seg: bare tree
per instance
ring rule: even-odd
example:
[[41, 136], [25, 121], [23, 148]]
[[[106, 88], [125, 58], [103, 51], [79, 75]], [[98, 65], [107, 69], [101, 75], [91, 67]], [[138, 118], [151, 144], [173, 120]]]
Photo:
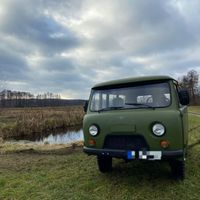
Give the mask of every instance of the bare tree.
[[187, 75], [186, 75], [181, 78], [179, 78], [179, 82], [181, 87], [187, 89], [189, 92], [191, 99], [195, 101], [195, 99], [198, 94], [198, 87], [199, 75], [196, 70], [192, 70], [188, 72]]
[[199, 74], [196, 72], [198, 71], [192, 70], [190, 71], [189, 71], [187, 75], [189, 83], [189, 87], [191, 95], [193, 98], [193, 99], [195, 98], [195, 94], [197, 93], [198, 84]]

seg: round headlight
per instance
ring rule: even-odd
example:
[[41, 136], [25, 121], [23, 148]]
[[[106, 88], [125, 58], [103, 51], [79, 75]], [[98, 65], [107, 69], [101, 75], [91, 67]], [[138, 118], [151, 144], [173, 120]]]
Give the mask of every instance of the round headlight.
[[158, 124], [154, 124], [152, 128], [153, 133], [157, 136], [162, 136], [165, 132], [165, 128], [162, 124], [156, 123]]
[[97, 126], [95, 125], [91, 125], [89, 128], [89, 132], [92, 136], [96, 136], [98, 134], [98, 130], [99, 131]]

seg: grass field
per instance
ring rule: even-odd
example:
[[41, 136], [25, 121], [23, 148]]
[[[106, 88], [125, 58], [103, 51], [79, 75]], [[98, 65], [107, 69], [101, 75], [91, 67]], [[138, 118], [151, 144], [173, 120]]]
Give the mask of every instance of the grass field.
[[27, 153], [7, 155], [1, 155], [0, 172], [0, 199], [17, 199], [21, 200], [36, 199], [53, 199], [51, 200], [60, 199], [78, 199], [89, 200], [100, 199], [98, 200], [107, 199], [113, 200], [130, 199], [153, 199], [172, 200], [187, 199], [198, 200], [200, 193], [199, 186], [200, 172], [200, 160], [199, 158], [200, 146], [195, 147], [189, 151], [188, 159], [186, 163], [186, 171], [187, 177], [184, 182], [179, 182], [175, 181], [170, 178], [170, 171], [167, 163], [161, 163], [151, 162], [147, 164], [143, 162], [135, 162], [125, 163], [120, 160], [114, 160], [114, 171], [109, 174], [102, 174], [97, 170], [95, 158], [84, 155], [80, 150], [68, 155], [55, 155], [57, 154], [44, 155]]
[[47, 133], [54, 130], [59, 129], [67, 129], [67, 127], [78, 125], [81, 125], [84, 114], [83, 107], [81, 106], [70, 106], [66, 107], [53, 107], [31, 108], [14, 108], [16, 109], [10, 108], [0, 108], [0, 136], [4, 139], [11, 138], [28, 135], [34, 134]]
[[190, 106], [188, 109], [189, 112], [197, 113], [200, 114], [200, 106]]
[[[81, 146], [74, 149], [63, 147], [59, 149], [37, 150], [31, 149], [17, 152], [12, 150], [7, 151], [3, 145], [0, 148], [0, 152], [5, 152], [0, 155], [0, 199], [17, 199], [21, 200], [36, 199], [46, 199], [59, 200], [63, 199], [76, 200], [102, 200], [106, 199], [113, 200], [129, 200], [133, 199], [138, 200], [154, 199], [171, 200], [198, 200], [200, 196], [200, 144], [189, 149], [188, 156], [186, 163], [186, 179], [182, 182], [171, 179], [170, 169], [167, 163], [153, 162], [134, 162], [126, 163], [122, 160], [114, 159], [114, 170], [108, 174], [102, 174], [97, 170], [96, 157], [89, 157], [82, 153]], [[200, 121], [200, 117], [189, 115], [190, 128], [197, 126]], [[200, 129], [195, 132], [190, 132], [190, 143], [200, 137]]]

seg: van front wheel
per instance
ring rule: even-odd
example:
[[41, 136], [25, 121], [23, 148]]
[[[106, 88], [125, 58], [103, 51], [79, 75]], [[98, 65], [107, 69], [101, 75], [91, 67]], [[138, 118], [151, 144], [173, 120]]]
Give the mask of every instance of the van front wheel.
[[172, 175], [175, 179], [182, 180], [185, 178], [185, 162], [183, 161], [177, 160], [173, 160], [169, 162], [171, 169]]
[[112, 170], [112, 157], [98, 156], [97, 157], [97, 161], [99, 170], [103, 173], [108, 172]]

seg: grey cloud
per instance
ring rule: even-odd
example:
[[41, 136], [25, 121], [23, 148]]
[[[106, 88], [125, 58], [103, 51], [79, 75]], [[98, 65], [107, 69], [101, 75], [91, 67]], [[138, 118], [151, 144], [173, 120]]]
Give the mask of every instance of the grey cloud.
[[[44, 11], [45, 7], [41, 8], [39, 4], [34, 5], [32, 1], [18, 1], [13, 2], [9, 1], [8, 7], [5, 8], [5, 13], [2, 20], [0, 24], [1, 30], [5, 33], [18, 38], [22, 43], [25, 42], [30, 45], [33, 50], [42, 51], [41, 53], [45, 53], [45, 54], [62, 52], [63, 50], [70, 49], [79, 45], [80, 45], [80, 39], [76, 35], [76, 34], [66, 27], [64, 27], [59, 24], [52, 18], [44, 15]], [[23, 2], [23, 6], [18, 3]]]
[[75, 72], [70, 72], [72, 73], [65, 71], [67, 72], [49, 72], [44, 74], [46, 75], [39, 75], [41, 74], [35, 72], [30, 80], [30, 85], [35, 85], [37, 89], [37, 91], [50, 91], [56, 93], [61, 93], [66, 90], [71, 91], [73, 94], [76, 93], [78, 94], [79, 98], [86, 98], [88, 95], [89, 89], [86, 94], [84, 91], [86, 91], [89, 86], [89, 81], [80, 74]]
[[[198, 47], [200, 42], [199, 31], [199, 5], [192, 2], [184, 1], [133, 0], [103, 0], [99, 1], [89, 0], [62, 0], [58, 1], [50, 0], [40, 0], [36, 1], [28, 0], [2, 0], [0, 3], [0, 10], [3, 9], [0, 15], [0, 75], [10, 81], [10, 86], [14, 89], [17, 87], [12, 82], [19, 82], [17, 89], [34, 91], [35, 93], [48, 91], [81, 98], [88, 98], [90, 88], [96, 83], [102, 81], [133, 76], [160, 74], [168, 74], [176, 78], [185, 73], [190, 69], [195, 69], [199, 72], [200, 61], [198, 53]], [[20, 81], [25, 84], [20, 86]], [[177, 1], [182, 8], [178, 7]]]
[[[111, 51], [122, 50], [126, 52], [139, 55], [144, 54], [151, 54], [163, 51], [185, 48], [192, 46], [196, 41], [196, 37], [189, 27], [189, 24], [187, 24], [181, 15], [169, 2], [158, 1], [152, 0], [154, 1], [132, 1], [126, 0], [124, 1], [108, 1], [115, 5], [115, 14], [113, 17], [113, 23], [111, 24], [105, 21], [99, 19], [99, 21], [93, 20], [84, 23], [88, 28], [90, 27], [94, 28], [96, 23], [97, 34], [95, 38], [91, 40], [91, 42], [95, 48], [104, 51], [109, 50]], [[101, 1], [103, 5], [106, 1]]]
[[53, 56], [55, 57], [50, 57], [43, 59], [40, 63], [41, 69], [44, 70], [49, 71], [54, 73], [55, 72], [65, 72], [70, 73], [74, 71], [75, 70], [75, 66], [76, 64], [74, 60], [72, 59], [66, 58], [59, 56]]
[[0, 79], [6, 80], [7, 81], [22, 80], [27, 79], [27, 69], [28, 71], [26, 60], [14, 52], [11, 52], [5, 49], [0, 49]]

